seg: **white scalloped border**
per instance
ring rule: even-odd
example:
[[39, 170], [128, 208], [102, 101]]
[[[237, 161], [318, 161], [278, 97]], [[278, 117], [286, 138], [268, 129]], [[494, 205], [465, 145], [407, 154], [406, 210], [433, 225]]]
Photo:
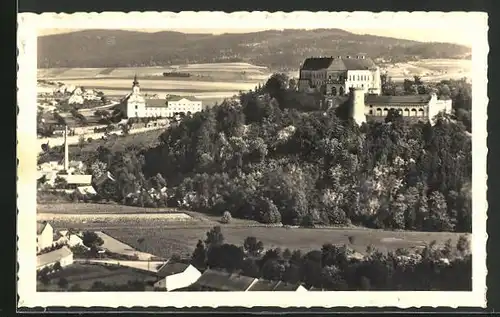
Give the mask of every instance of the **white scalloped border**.
[[[183, 12], [179, 13], [163, 12], [120, 12], [59, 14], [55, 13], [32, 14], [22, 13], [18, 15], [18, 104], [19, 110], [17, 123], [18, 157], [17, 205], [18, 209], [18, 307], [76, 306], [85, 307], [97, 306], [108, 307], [208, 307], [231, 306], [249, 307], [258, 306], [281, 307], [401, 307], [458, 307], [463, 306], [486, 307], [486, 248], [487, 190], [486, 181], [487, 133], [486, 129], [487, 111], [487, 56], [489, 51], [487, 37], [487, 14], [476, 12], [383, 12], [379, 13], [363, 12], [301, 12], [248, 12]], [[421, 28], [423, 32], [430, 32], [434, 29], [448, 29], [466, 34], [473, 34], [473, 126], [473, 235], [472, 239], [473, 257], [473, 292], [316, 292], [296, 293], [262, 292], [248, 293], [238, 292], [216, 293], [212, 292], [196, 293], [162, 293], [158, 292], [122, 293], [60, 293], [36, 292], [36, 253], [35, 249], [36, 189], [36, 84], [37, 68], [36, 63], [37, 29], [132, 29], [207, 28], [222, 28], [260, 29], [273, 28]]]

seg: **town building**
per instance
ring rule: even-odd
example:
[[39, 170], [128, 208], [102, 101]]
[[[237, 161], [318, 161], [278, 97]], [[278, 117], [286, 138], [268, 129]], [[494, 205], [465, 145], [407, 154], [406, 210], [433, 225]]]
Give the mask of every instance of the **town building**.
[[54, 232], [53, 228], [48, 222], [44, 221], [45, 222], [37, 222], [37, 253], [47, 248], [49, 248], [53, 246], [53, 238]]
[[182, 113], [186, 115], [190, 113], [198, 112], [202, 110], [202, 101], [194, 97], [189, 97], [169, 96], [165, 99], [151, 98], [153, 99], [146, 99], [142, 94], [140, 90], [140, 85], [135, 75], [132, 87], [132, 92], [127, 95], [121, 102], [121, 107], [124, 113], [127, 118], [159, 118], [157, 117], [168, 118], [172, 117], [176, 114]]
[[[440, 113], [452, 114], [452, 100], [438, 100], [436, 93], [422, 95], [385, 96], [365, 94], [363, 90], [359, 88], [351, 88], [350, 92], [350, 96], [346, 99], [349, 103], [349, 114], [359, 125], [368, 120], [383, 120], [391, 110], [395, 111], [408, 120], [419, 120], [429, 122], [434, 125], [436, 116]], [[330, 106], [334, 107], [334, 102], [338, 102], [338, 98], [332, 98], [326, 97], [326, 101]]]
[[54, 235], [53, 242], [53, 246], [64, 245], [65, 245], [71, 248], [78, 245], [83, 246], [83, 241], [81, 237], [76, 234], [71, 232], [68, 230], [60, 230], [62, 231], [55, 232]]
[[154, 288], [159, 290], [163, 290], [170, 291], [190, 286], [198, 280], [202, 274], [201, 272], [189, 263], [173, 263], [167, 262], [159, 269], [157, 273], [158, 281], [154, 283]]
[[53, 267], [57, 262], [63, 267], [73, 264], [74, 259], [73, 258], [73, 254], [71, 250], [66, 246], [60, 248], [53, 251], [38, 255], [37, 260], [36, 271], [40, 270], [46, 267]]
[[260, 279], [250, 287], [247, 291], [300, 291], [298, 292], [304, 291], [308, 290], [300, 284], [296, 283], [288, 283], [281, 281], [273, 281]]
[[379, 67], [369, 58], [363, 55], [358, 56], [316, 57], [307, 58], [301, 66], [299, 76], [298, 87], [299, 91], [306, 92], [319, 91], [325, 95], [334, 96], [342, 96], [348, 94], [350, 88], [357, 88], [362, 89], [365, 93], [376, 94], [381, 94], [381, 80]]
[[246, 276], [209, 269], [204, 272], [196, 282], [190, 286], [181, 290], [198, 291], [248, 291], [249, 288], [258, 281], [258, 279]]

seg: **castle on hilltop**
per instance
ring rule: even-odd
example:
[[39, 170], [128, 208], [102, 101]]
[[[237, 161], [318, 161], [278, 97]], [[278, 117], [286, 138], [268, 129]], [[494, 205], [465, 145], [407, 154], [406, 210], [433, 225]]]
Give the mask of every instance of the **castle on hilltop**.
[[386, 117], [390, 110], [395, 110], [408, 120], [423, 120], [433, 122], [436, 115], [441, 112], [452, 113], [452, 100], [439, 100], [436, 94], [393, 96], [382, 96], [380, 69], [371, 59], [363, 55], [352, 56], [311, 57], [306, 59], [300, 68], [298, 90], [304, 92], [318, 92], [322, 93], [328, 106], [333, 107], [349, 100], [350, 116], [359, 124], [368, 120], [380, 120]]

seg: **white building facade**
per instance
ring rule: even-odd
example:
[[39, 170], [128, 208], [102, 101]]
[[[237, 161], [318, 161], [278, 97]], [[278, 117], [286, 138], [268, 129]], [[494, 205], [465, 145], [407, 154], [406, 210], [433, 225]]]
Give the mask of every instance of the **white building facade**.
[[165, 99], [160, 99], [156, 98], [152, 99], [145, 99], [141, 92], [139, 83], [136, 77], [134, 77], [132, 92], [123, 99], [125, 114], [127, 118], [155, 118], [157, 117], [168, 118], [172, 117], [176, 114], [184, 113], [185, 114], [198, 112], [202, 110], [202, 101], [192, 97], [168, 97]]
[[321, 92], [325, 95], [336, 96], [342, 96], [348, 94], [350, 88], [357, 88], [362, 90], [366, 93], [379, 95], [381, 92], [381, 85], [380, 70], [370, 58], [361, 55], [357, 56], [317, 57], [307, 58], [301, 66], [298, 87], [299, 91], [317, 91]]
[[45, 249], [53, 246], [53, 242], [54, 232], [53, 228], [49, 223], [45, 222], [37, 222], [37, 253]]

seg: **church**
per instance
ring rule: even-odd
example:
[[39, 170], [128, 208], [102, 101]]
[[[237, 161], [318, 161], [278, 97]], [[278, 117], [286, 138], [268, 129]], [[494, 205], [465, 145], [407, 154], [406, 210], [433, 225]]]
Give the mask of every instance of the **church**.
[[121, 102], [121, 106], [126, 118], [148, 118], [157, 117], [168, 118], [172, 117], [176, 114], [182, 113], [186, 115], [190, 113], [198, 112], [202, 110], [202, 101], [194, 97], [167, 96], [167, 99], [146, 99], [142, 94], [140, 90], [140, 85], [137, 79], [137, 76], [134, 76], [134, 80], [132, 86], [132, 92], [126, 95]]

